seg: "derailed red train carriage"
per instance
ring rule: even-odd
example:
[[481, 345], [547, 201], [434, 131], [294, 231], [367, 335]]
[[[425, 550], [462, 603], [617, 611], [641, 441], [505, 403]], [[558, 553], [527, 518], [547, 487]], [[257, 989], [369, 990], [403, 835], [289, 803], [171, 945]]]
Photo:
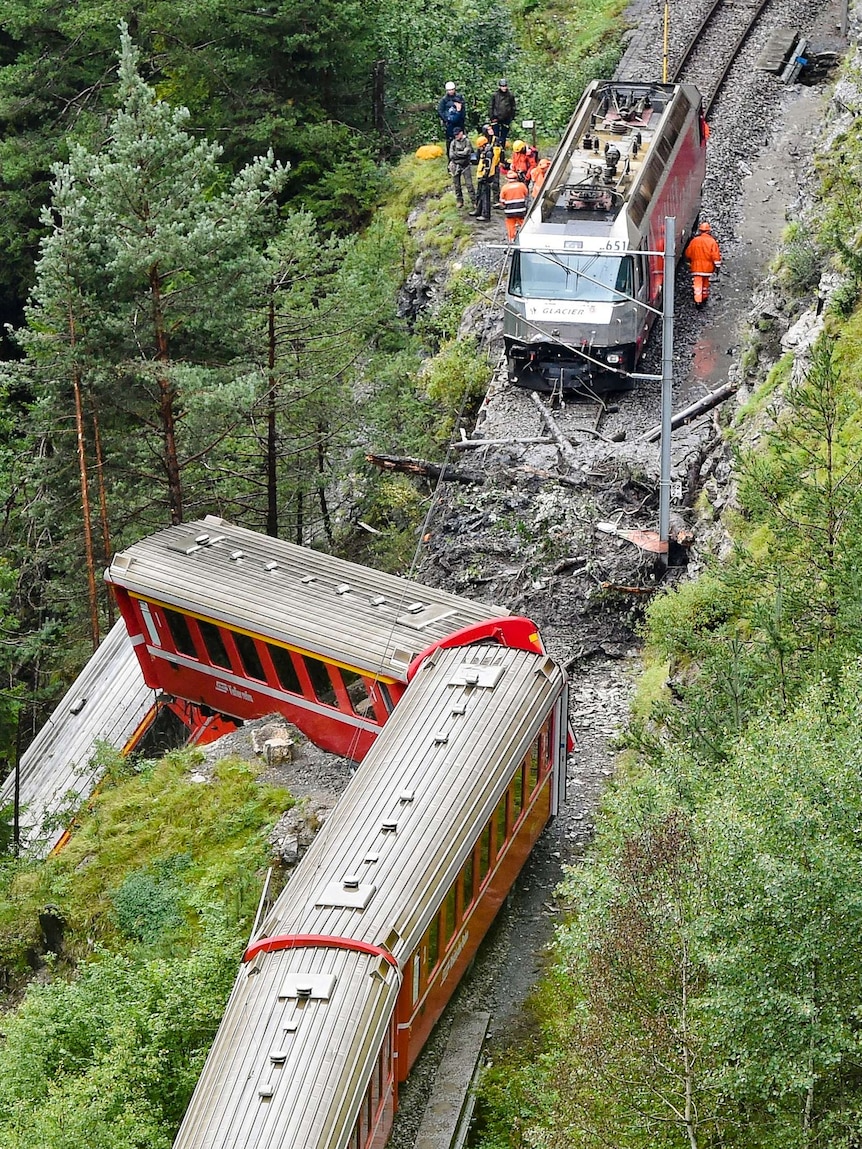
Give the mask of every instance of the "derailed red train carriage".
[[532, 621], [207, 518], [158, 533], [115, 557], [106, 577], [112, 583], [148, 684], [196, 708], [201, 716], [247, 719], [279, 709], [320, 745], [362, 761], [342, 798], [250, 943], [218, 1033], [176, 1140], [177, 1149], [383, 1149], [403, 1082], [549, 818], [555, 814], [564, 794], [568, 732], [566, 675], [546, 653]]
[[176, 1149], [383, 1149], [402, 1083], [546, 823], [559, 804], [564, 783], [567, 739], [565, 674], [548, 656], [533, 652], [485, 644], [439, 649], [425, 659], [334, 810], [249, 946], [214, 1043], [175, 1142]]
[[165, 529], [116, 554], [104, 577], [112, 585], [148, 686], [192, 709], [189, 724], [207, 731], [198, 741], [207, 741], [231, 728], [231, 724], [279, 711], [322, 748], [361, 761], [424, 658], [437, 647], [483, 641], [542, 651], [535, 624], [497, 607], [482, 604], [236, 526], [211, 515], [203, 520]]

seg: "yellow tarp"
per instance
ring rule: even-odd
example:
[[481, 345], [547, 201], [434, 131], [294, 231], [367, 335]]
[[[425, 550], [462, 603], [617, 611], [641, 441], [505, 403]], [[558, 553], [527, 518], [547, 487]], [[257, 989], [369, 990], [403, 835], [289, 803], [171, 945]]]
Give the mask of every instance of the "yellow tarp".
[[438, 144], [427, 144], [419, 147], [415, 152], [416, 157], [422, 160], [430, 159], [434, 159], [444, 156], [444, 149]]

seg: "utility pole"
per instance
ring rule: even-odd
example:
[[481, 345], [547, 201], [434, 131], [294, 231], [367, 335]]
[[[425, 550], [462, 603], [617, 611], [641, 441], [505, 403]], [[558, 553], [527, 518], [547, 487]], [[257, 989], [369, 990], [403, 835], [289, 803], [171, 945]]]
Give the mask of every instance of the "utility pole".
[[659, 521], [659, 537], [664, 546], [664, 558], [667, 565], [669, 545], [669, 520], [671, 473], [671, 445], [673, 345], [675, 272], [675, 217], [665, 217], [663, 296], [662, 345], [661, 437]]

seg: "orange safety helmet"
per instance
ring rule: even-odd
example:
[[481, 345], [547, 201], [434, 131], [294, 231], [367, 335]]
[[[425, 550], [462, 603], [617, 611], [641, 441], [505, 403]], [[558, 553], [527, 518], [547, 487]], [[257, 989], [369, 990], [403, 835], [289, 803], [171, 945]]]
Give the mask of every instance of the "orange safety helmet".
[[510, 169], [507, 174], [507, 178], [513, 180], [518, 180], [519, 176], [518, 172], [513, 169]]
[[704, 221], [699, 224], [698, 229], [699, 232], [711, 232], [711, 225], [707, 222]]

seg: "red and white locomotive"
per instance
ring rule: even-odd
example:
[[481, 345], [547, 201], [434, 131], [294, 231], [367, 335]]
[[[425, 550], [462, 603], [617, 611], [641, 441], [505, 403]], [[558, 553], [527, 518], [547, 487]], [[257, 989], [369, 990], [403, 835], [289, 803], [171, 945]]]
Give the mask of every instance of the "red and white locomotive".
[[665, 218], [676, 218], [674, 259], [679, 260], [700, 211], [708, 133], [699, 90], [692, 84], [596, 80], [587, 87], [514, 244], [504, 311], [504, 336], [510, 382], [541, 392], [582, 394], [632, 388], [634, 372], [661, 304], [664, 276]]

